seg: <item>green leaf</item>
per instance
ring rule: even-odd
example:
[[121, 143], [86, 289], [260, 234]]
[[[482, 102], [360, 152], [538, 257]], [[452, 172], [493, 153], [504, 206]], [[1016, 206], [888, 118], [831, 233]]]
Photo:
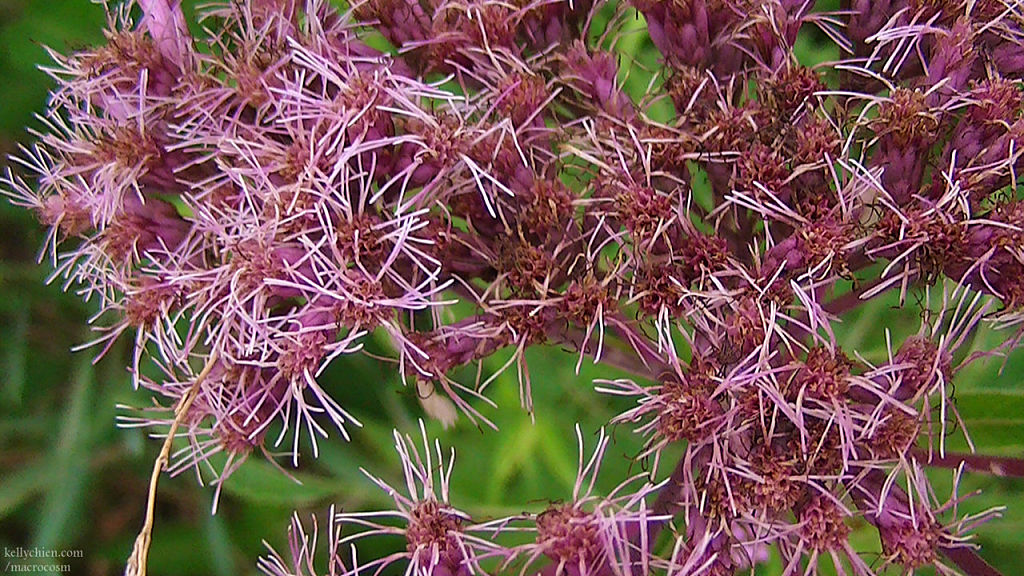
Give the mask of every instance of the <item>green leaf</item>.
[[81, 355], [74, 371], [70, 400], [56, 442], [48, 459], [53, 463], [49, 487], [45, 497], [37, 526], [34, 545], [43, 548], [52, 548], [69, 540], [73, 533], [69, 528], [84, 503], [83, 494], [91, 476], [88, 459], [89, 433], [88, 418], [93, 379], [93, 370], [88, 356]]
[[206, 514], [203, 529], [205, 536], [205, 541], [208, 547], [210, 561], [213, 569], [213, 573], [217, 576], [234, 576], [233, 546], [225, 521], [224, 515]]
[[[197, 534], [202, 534], [192, 522], [177, 522], [175, 523], [163, 523], [156, 526], [153, 533], [153, 538], [149, 553], [148, 565], [151, 573], [163, 576], [210, 576], [212, 569], [212, 560], [208, 555], [200, 553], [202, 543], [197, 540]], [[207, 509], [202, 513], [208, 513]]]
[[9, 134], [20, 133], [31, 117], [32, 112], [41, 110], [52, 81], [36, 67], [41, 63], [51, 63], [42, 46], [48, 45], [61, 52], [68, 52], [87, 43], [99, 42], [102, 38], [103, 9], [97, 5], [87, 2], [47, 2], [26, 1], [14, 4], [15, 17], [0, 26], [0, 44], [6, 48], [0, 62], [0, 72], [7, 86], [17, 88], [4, 90], [4, 105], [0, 107], [0, 131]]
[[224, 483], [224, 491], [243, 500], [261, 504], [294, 507], [307, 506], [327, 499], [339, 491], [337, 483], [323, 478], [300, 472], [290, 471], [291, 475], [302, 484], [283, 474], [281, 470], [264, 461], [249, 459]]
[[4, 519], [22, 504], [37, 494], [48, 489], [53, 466], [47, 459], [43, 458], [6, 475], [3, 483], [0, 487], [0, 520]]
[[[557, 431], [549, 422], [557, 422], [559, 426], [572, 426], [567, 422], [553, 419], [542, 424], [538, 424], [539, 432], [544, 439], [542, 443], [540, 452], [552, 473], [560, 480], [567, 490], [566, 499], [571, 495], [571, 491], [575, 484], [577, 476], [575, 451], [567, 446], [568, 441], [575, 444], [575, 436], [573, 431]], [[590, 442], [584, 449], [584, 458], [588, 459], [593, 450], [595, 442]]]
[[[1007, 383], [1020, 382], [1021, 373], [1018, 355], [1014, 354], [1006, 372], [999, 377], [999, 361], [980, 362], [970, 366], [957, 375], [949, 391], [955, 406], [979, 452], [985, 454], [1019, 456], [1024, 455], [1024, 390], [1019, 387], [1005, 387]], [[961, 431], [952, 437], [950, 444], [953, 448], [962, 450], [968, 447]], [[991, 336], [991, 332], [979, 334], [974, 344], [980, 347], [990, 347], [986, 340]], [[995, 387], [992, 383], [999, 383], [1002, 387]]]
[[497, 443], [491, 452], [492, 456], [492, 469], [487, 485], [486, 499], [490, 502], [499, 502], [503, 500], [502, 496], [508, 492], [510, 482], [518, 475], [527, 469], [536, 467], [536, 458], [537, 446], [541, 440], [538, 429], [527, 420], [514, 428], [506, 428], [505, 433], [500, 435]]
[[28, 353], [27, 337], [30, 317], [28, 306], [23, 302], [19, 302], [21, 298], [16, 298], [14, 317], [10, 330], [6, 332], [2, 344], [5, 349], [3, 367], [6, 376], [4, 390], [5, 399], [13, 405], [20, 405], [26, 379], [26, 368]]

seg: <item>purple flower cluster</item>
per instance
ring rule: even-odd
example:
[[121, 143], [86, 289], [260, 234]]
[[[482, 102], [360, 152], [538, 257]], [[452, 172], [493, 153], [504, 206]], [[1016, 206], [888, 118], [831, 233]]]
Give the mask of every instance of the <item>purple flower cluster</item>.
[[[1024, 329], [1024, 204], [1015, 187], [1024, 163], [1024, 9], [1006, 0], [955, 2], [853, 0], [842, 12], [818, 12], [810, 1], [361, 0], [342, 13], [323, 0], [228, 1], [199, 11], [204, 35], [194, 38], [176, 1], [136, 0], [110, 6], [106, 44], [67, 56], [56, 54], [49, 71], [58, 82], [36, 144], [22, 151], [2, 185], [13, 202], [31, 209], [51, 232], [45, 252], [66, 282], [99, 303], [97, 344], [104, 350], [126, 333], [135, 336], [135, 382], [167, 399], [169, 407], [124, 420], [127, 425], [161, 427], [178, 418], [191, 447], [178, 453], [171, 470], [204, 466], [214, 453], [228, 454], [218, 484], [252, 452], [288, 442], [297, 464], [301, 437], [349, 436], [357, 422], [317, 381], [332, 359], [359, 352], [371, 332], [390, 344], [402, 379], [416, 389], [429, 416], [491, 424], [478, 409], [488, 382], [456, 381], [453, 371], [511, 349], [525, 410], [533, 410], [525, 349], [551, 343], [634, 373], [639, 378], [597, 381], [600, 393], [635, 398], [636, 406], [612, 420], [644, 435], [652, 479], [665, 476], [660, 457], [668, 446], [683, 450], [663, 482], [631, 477], [609, 496], [592, 491], [607, 439], [602, 434], [570, 500], [536, 515], [479, 522], [450, 504], [442, 453], [395, 433], [409, 490], [404, 494], [374, 478], [396, 501], [391, 524], [377, 514], [331, 514], [329, 574], [368, 574], [401, 561], [416, 575], [499, 573], [724, 575], [751, 568], [776, 549], [790, 574], [874, 574], [889, 567], [989, 574], [966, 535], [980, 520], [935, 497], [922, 468], [959, 418], [951, 401], [953, 379], [970, 362], [1016, 348]], [[867, 300], [890, 296], [902, 307], [911, 293], [922, 302], [922, 328], [872, 360], [845, 346], [832, 327]], [[314, 573], [310, 537], [296, 520], [290, 562], [275, 554], [262, 565], [274, 575]], [[377, 535], [402, 536], [409, 546], [399, 555], [365, 561], [342, 558], [351, 542]], [[885, 558], [867, 563], [847, 538], [857, 518], [877, 527]], [[662, 59], [654, 71], [620, 56], [638, 21]], [[797, 37], [839, 50], [839, 60], [811, 67], [797, 61]], [[996, 350], [974, 350], [971, 339], [986, 322], [1004, 331]], [[647, 74], [647, 89], [627, 94], [623, 82]], [[172, 411], [196, 388], [185, 414]]]

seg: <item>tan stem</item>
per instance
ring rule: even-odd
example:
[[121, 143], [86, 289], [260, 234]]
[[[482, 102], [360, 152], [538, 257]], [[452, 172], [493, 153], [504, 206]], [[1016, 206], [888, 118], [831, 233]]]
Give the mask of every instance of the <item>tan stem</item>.
[[125, 571], [125, 576], [146, 576], [147, 570], [147, 563], [154, 521], [154, 512], [158, 481], [161, 473], [167, 466], [173, 441], [176, 435], [177, 430], [198, 394], [201, 384], [210, 373], [217, 359], [217, 354], [214, 352], [190, 388], [180, 400], [175, 409], [175, 417], [171, 424], [159, 454], [154, 463], [149, 485], [145, 519], [143, 526], [134, 544], [132, 552], [128, 559]]

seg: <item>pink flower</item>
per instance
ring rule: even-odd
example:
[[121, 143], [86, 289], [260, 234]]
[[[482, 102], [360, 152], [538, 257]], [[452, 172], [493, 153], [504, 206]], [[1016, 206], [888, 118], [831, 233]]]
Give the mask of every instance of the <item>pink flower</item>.
[[[491, 530], [488, 526], [473, 524], [469, 515], [452, 506], [449, 499], [449, 483], [454, 463], [454, 449], [449, 453], [447, 466], [438, 440], [431, 447], [422, 419], [419, 424], [424, 452], [418, 451], [411, 437], [394, 432], [395, 447], [400, 457], [405, 481], [405, 490], [396, 489], [364, 470], [365, 474], [395, 501], [394, 511], [341, 513], [336, 516], [338, 524], [367, 528], [338, 540], [339, 546], [366, 538], [390, 535], [403, 537], [406, 543], [404, 551], [371, 561], [361, 566], [357, 564], [345, 574], [377, 573], [392, 564], [401, 561], [407, 563], [406, 573], [427, 576], [452, 576], [482, 573], [481, 558], [507, 554], [504, 550], [489, 539], [487, 533]], [[381, 522], [387, 518], [397, 519], [401, 524], [397, 527]]]

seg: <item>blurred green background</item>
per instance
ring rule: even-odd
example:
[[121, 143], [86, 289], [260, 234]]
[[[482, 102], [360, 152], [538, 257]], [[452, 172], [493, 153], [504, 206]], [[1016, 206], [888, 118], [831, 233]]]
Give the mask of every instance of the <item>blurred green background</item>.
[[[69, 348], [90, 338], [86, 321], [93, 307], [45, 282], [50, 268], [35, 264], [44, 233], [29, 214], [0, 201], [0, 518], [0, 546], [82, 551], [81, 558], [53, 562], [70, 562], [72, 574], [95, 575], [120, 574], [141, 523], [149, 473], [159, 446], [141, 431], [115, 428], [116, 405], [146, 406], [148, 395], [132, 390], [126, 370], [128, 349], [120, 345], [95, 366], [90, 351], [72, 354]], [[301, 486], [255, 456], [227, 482], [218, 514], [210, 515], [213, 488], [200, 486], [192, 471], [161, 482], [150, 562], [151, 575], [252, 575], [266, 542], [282, 551], [290, 515], [297, 508], [304, 519], [316, 512], [322, 521], [330, 503], [346, 511], [387, 506], [389, 500], [358, 471], [361, 466], [393, 482], [400, 476], [390, 428], [413, 434], [422, 410], [388, 365], [362, 357], [341, 359], [326, 373], [327, 388], [365, 424], [348, 444], [336, 437], [322, 443], [319, 461], [308, 457], [294, 474]], [[536, 408], [535, 424], [520, 408], [514, 369], [497, 380], [488, 393], [504, 410], [482, 409], [501, 427], [501, 433], [474, 428], [464, 418], [450, 431], [430, 421], [428, 427], [459, 454], [453, 480], [453, 504], [483, 519], [544, 508], [550, 501], [569, 498], [577, 466], [573, 423], [581, 422], [589, 453], [598, 428], [629, 405], [594, 393], [591, 382], [594, 377], [613, 378], [621, 374], [585, 362], [582, 374], [574, 374], [575, 356], [563, 350], [547, 349], [529, 353]], [[102, 41], [103, 9], [84, 0], [0, 0], [0, 148], [5, 156], [30, 139], [25, 128], [39, 125], [32, 115], [43, 111], [51, 82], [36, 66], [47, 61], [44, 44], [63, 52]], [[1017, 354], [1000, 376], [998, 362], [974, 368], [957, 383], [956, 400], [982, 453], [1024, 456], [1024, 360]], [[984, 495], [965, 504], [972, 509], [1006, 504], [1006, 517], [979, 530], [985, 556], [1009, 575], [1018, 573], [1024, 538], [1024, 482], [971, 475], [967, 488], [984, 488]], [[890, 302], [881, 301], [845, 319], [841, 338], [872, 360], [884, 358], [883, 325], [889, 325], [898, 337], [915, 331], [919, 321], [916, 310], [894, 311]], [[631, 459], [642, 445], [628, 428], [616, 428], [599, 487], [605, 491], [639, 468]], [[636, 35], [619, 48], [650, 65], [658, 59], [649, 44]], [[856, 532], [858, 548], [878, 551], [878, 542], [869, 529]], [[801, 38], [802, 54], [810, 61], [824, 59], [811, 38]], [[632, 92], [644, 91], [648, 78], [633, 77], [626, 86]], [[757, 573], [776, 574], [782, 569], [775, 559]], [[939, 471], [935, 484], [948, 490], [949, 472]], [[368, 546], [359, 553], [364, 560], [382, 552]], [[493, 358], [484, 370], [495, 370], [506, 357]], [[950, 443], [963, 449], [962, 435], [954, 434]]]

